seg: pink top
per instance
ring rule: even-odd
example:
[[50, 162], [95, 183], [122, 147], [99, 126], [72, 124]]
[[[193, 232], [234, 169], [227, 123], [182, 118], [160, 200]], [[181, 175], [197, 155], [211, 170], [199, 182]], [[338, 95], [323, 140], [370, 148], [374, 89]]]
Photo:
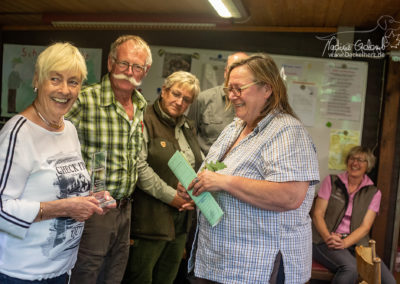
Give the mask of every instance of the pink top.
[[[345, 234], [350, 234], [350, 224], [353, 206], [353, 200], [355, 195], [361, 188], [369, 185], [373, 185], [372, 180], [366, 175], [364, 175], [363, 179], [360, 185], [356, 191], [349, 195], [349, 201], [347, 209], [343, 218], [336, 231], [336, 233]], [[320, 189], [317, 196], [325, 200], [329, 200], [331, 193], [331, 179], [329, 175], [322, 181]], [[378, 214], [380, 206], [381, 196], [381, 192], [379, 189], [372, 199], [368, 209], [373, 211]], [[345, 172], [338, 175], [339, 179], [343, 182], [348, 191], [348, 174], [349, 173]]]

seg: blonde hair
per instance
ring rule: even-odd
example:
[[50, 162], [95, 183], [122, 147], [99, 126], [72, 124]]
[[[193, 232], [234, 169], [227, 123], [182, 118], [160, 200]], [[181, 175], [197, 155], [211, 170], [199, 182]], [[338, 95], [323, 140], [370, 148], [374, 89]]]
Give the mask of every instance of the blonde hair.
[[36, 62], [35, 67], [35, 73], [33, 81], [33, 86], [37, 88], [36, 84], [41, 85], [45, 79], [49, 77], [50, 72], [57, 71], [69, 71], [76, 72], [80, 75], [81, 83], [87, 78], [87, 69], [85, 60], [83, 56], [80, 52], [76, 47], [69, 43], [63, 43], [59, 42], [53, 44], [49, 46], [43, 51], [39, 55]]
[[151, 65], [152, 63], [152, 56], [151, 51], [149, 46], [141, 37], [133, 35], [123, 35], [119, 37], [111, 44], [109, 55], [109, 56], [113, 61], [117, 56], [117, 48], [121, 45], [127, 41], [133, 41], [137, 50], [143, 50], [147, 53], [146, 64], [147, 65]]
[[367, 169], [367, 173], [368, 173], [373, 169], [375, 165], [376, 159], [373, 153], [369, 148], [362, 146], [356, 146], [352, 148], [351, 148], [349, 152], [346, 157], [346, 164], [348, 164], [349, 159], [354, 156], [358, 154], [364, 154], [366, 158], [368, 166]]
[[246, 66], [251, 72], [254, 77], [254, 81], [259, 85], [266, 85], [270, 87], [273, 92], [266, 102], [266, 104], [260, 115], [264, 116], [273, 111], [277, 110], [297, 118], [297, 117], [289, 103], [286, 87], [277, 67], [272, 58], [266, 54], [259, 53], [261, 54], [255, 54], [245, 59], [235, 62], [230, 66], [227, 77], [225, 81], [225, 87], [227, 87], [232, 70], [240, 66]]
[[193, 100], [195, 100], [200, 91], [200, 86], [199, 81], [196, 76], [188, 72], [184, 71], [178, 71], [173, 73], [166, 78], [162, 87], [163, 89], [167, 91], [171, 89], [173, 85], [181, 86], [191, 92], [193, 96]]

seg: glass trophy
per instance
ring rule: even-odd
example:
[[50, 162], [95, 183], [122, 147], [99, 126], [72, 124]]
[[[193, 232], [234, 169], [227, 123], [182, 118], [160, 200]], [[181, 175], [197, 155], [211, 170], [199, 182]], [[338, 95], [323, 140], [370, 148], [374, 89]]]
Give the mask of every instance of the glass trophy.
[[[91, 178], [91, 187], [90, 192], [96, 196], [95, 192], [96, 193], [102, 191], [106, 191], [106, 169], [107, 155], [107, 151], [103, 151], [99, 152], [93, 153], [92, 157]], [[96, 197], [100, 202], [100, 207], [105, 207], [116, 202], [114, 199], [108, 201], [103, 197]]]

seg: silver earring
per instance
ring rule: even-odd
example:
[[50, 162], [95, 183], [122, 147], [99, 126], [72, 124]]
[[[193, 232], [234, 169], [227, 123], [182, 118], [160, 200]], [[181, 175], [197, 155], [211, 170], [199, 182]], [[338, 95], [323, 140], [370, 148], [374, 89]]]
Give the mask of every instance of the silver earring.
[[37, 87], [34, 87], [33, 91], [35, 92], [33, 93], [37, 93], [38, 89]]

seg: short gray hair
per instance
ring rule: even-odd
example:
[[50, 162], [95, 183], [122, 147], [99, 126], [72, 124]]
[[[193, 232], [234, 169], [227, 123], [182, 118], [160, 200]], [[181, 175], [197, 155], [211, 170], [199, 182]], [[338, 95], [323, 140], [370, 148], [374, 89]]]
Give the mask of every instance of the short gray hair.
[[186, 88], [191, 92], [193, 96], [193, 100], [195, 100], [200, 91], [200, 86], [199, 81], [196, 76], [188, 72], [184, 71], [176, 71], [170, 75], [166, 78], [162, 87], [166, 90], [170, 90], [175, 84], [182, 87]]
[[146, 63], [146, 65], [151, 65], [152, 63], [152, 56], [151, 51], [149, 46], [141, 37], [134, 35], [123, 35], [119, 37], [111, 44], [109, 55], [112, 59], [116, 58], [117, 52], [117, 48], [125, 42], [128, 41], [133, 41], [135, 44], [136, 49], [140, 50], [144, 50], [147, 54]]

